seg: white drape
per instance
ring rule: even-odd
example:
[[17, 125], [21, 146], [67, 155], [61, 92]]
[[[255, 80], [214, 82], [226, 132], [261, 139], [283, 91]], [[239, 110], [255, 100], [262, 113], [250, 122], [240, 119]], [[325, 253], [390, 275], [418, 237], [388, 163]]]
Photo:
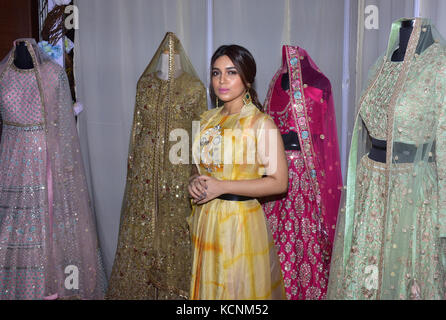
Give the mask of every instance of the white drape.
[[446, 1], [442, 0], [420, 0], [420, 16], [430, 18], [442, 35], [444, 39], [446, 36]]
[[[83, 155], [89, 177], [90, 189], [98, 223], [98, 230], [107, 272], [110, 273], [116, 248], [121, 206], [126, 176], [127, 153], [134, 107], [137, 80], [144, 70], [167, 31], [176, 32], [203, 83], [208, 86], [209, 52], [213, 52], [219, 45], [235, 43], [248, 48], [256, 59], [258, 69], [255, 87], [262, 102], [265, 97], [269, 82], [280, 65], [282, 44], [298, 45], [305, 49], [332, 83], [336, 110], [339, 140], [343, 132], [349, 137], [341, 148], [346, 159], [355, 110], [355, 99], [365, 80], [368, 68], [385, 49], [392, 21], [401, 17], [413, 17], [414, 1], [402, 0], [350, 1], [350, 47], [347, 53], [344, 49], [345, 0], [339, 0], [124, 0], [78, 0], [74, 2], [79, 8], [80, 28], [77, 33], [75, 68], [78, 100], [84, 103], [85, 108], [78, 121]], [[445, 35], [446, 1], [434, 0], [421, 0], [420, 11], [422, 16], [430, 16]], [[357, 29], [366, 18], [362, 8], [372, 4], [379, 8], [379, 30]], [[342, 121], [342, 89], [343, 71], [350, 84], [349, 91], [344, 90], [344, 107], [348, 117]], [[348, 55], [351, 65], [343, 65], [343, 55]]]

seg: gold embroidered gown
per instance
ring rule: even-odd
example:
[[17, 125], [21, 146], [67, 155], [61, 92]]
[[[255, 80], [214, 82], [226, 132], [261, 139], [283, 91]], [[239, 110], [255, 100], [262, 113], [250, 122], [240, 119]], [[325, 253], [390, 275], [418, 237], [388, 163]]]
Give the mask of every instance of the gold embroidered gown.
[[[138, 82], [134, 117], [128, 163], [127, 180], [117, 250], [107, 294], [107, 299], [178, 299], [187, 298], [190, 284], [191, 251], [190, 236], [186, 219], [190, 215], [191, 209], [187, 186], [191, 171], [190, 139], [193, 120], [198, 120], [201, 113], [207, 109], [205, 88], [196, 75], [177, 38], [172, 33], [168, 33], [156, 54]], [[170, 65], [171, 73], [168, 80], [161, 80], [155, 73], [162, 52], [169, 52], [169, 55], [180, 54], [182, 72], [177, 78], [173, 77], [174, 65]], [[175, 63], [175, 59], [169, 59], [171, 64]]]
[[[193, 248], [193, 262], [190, 298], [203, 300], [224, 299], [286, 299], [280, 265], [271, 233], [261, 206], [256, 199], [244, 201], [226, 201], [218, 198], [202, 205], [194, 205], [192, 214], [189, 219]], [[259, 111], [252, 103], [244, 106], [239, 114], [224, 116], [220, 114], [223, 107], [210, 110], [204, 113], [201, 118], [201, 132], [194, 142], [194, 159], [200, 174], [212, 176], [221, 180], [247, 180], [261, 178], [265, 170], [258, 160], [248, 161], [259, 140], [259, 133], [269, 116]], [[231, 150], [225, 150], [227, 136], [222, 133], [230, 128], [235, 132]], [[199, 160], [196, 155], [201, 155]]]

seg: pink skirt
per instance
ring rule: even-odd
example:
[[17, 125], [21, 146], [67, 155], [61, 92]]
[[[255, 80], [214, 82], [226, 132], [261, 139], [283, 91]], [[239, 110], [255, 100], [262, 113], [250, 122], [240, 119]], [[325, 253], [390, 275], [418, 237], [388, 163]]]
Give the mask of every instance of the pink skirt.
[[327, 236], [321, 231], [321, 222], [319, 216], [319, 212], [314, 192], [310, 182], [310, 175], [306, 169], [303, 156], [300, 151], [286, 151], [289, 171], [289, 188], [286, 196], [264, 199], [268, 201], [262, 205], [272, 232], [279, 257], [287, 296], [288, 300], [309, 300], [326, 299], [331, 249]]

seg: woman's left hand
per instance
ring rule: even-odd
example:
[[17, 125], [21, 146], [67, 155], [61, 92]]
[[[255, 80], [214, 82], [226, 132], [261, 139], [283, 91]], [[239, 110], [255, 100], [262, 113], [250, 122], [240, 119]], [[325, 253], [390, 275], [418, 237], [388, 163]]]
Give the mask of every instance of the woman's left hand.
[[222, 194], [224, 193], [222, 189], [222, 181], [210, 176], [203, 175], [198, 177], [198, 179], [205, 182], [207, 186], [204, 199], [201, 200], [194, 203], [200, 205], [210, 201], [216, 198]]

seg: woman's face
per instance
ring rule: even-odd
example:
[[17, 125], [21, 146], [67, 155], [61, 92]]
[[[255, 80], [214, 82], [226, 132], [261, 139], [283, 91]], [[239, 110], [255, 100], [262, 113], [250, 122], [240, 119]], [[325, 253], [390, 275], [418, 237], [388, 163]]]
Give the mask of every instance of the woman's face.
[[224, 102], [231, 102], [237, 99], [241, 99], [246, 89], [240, 76], [232, 61], [228, 56], [224, 55], [217, 59], [212, 67], [212, 85], [215, 93], [218, 98]]

